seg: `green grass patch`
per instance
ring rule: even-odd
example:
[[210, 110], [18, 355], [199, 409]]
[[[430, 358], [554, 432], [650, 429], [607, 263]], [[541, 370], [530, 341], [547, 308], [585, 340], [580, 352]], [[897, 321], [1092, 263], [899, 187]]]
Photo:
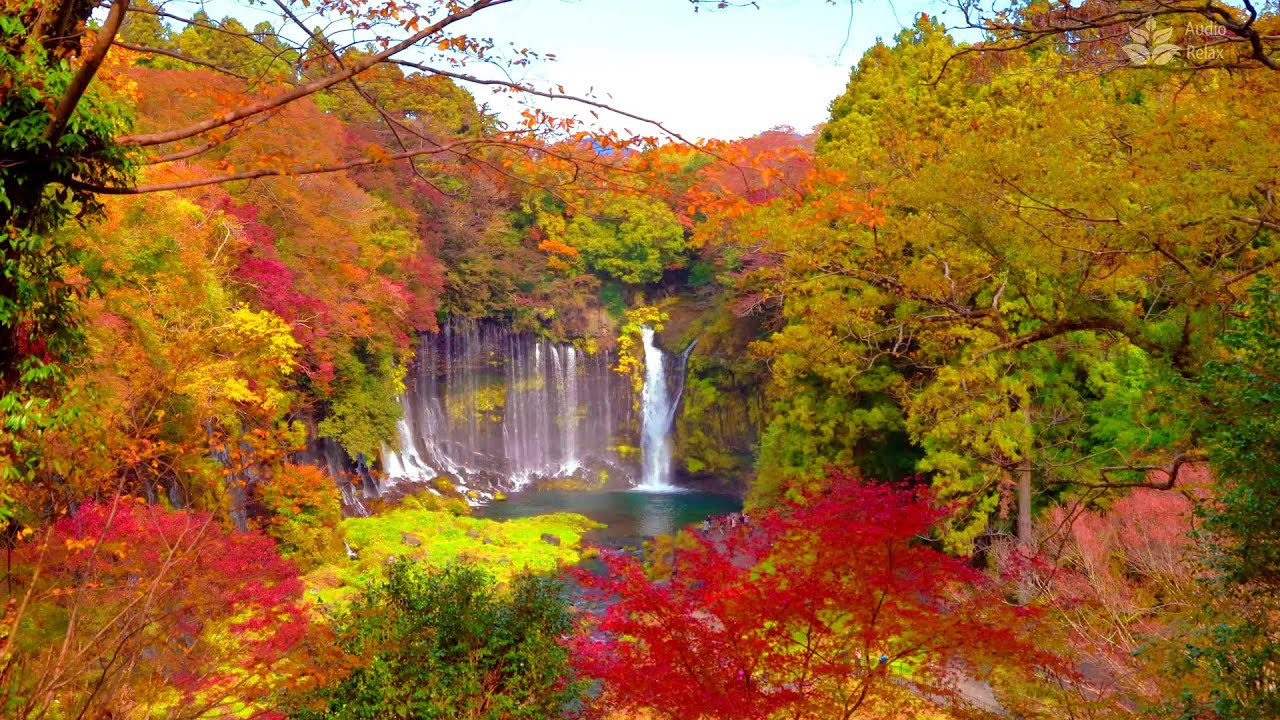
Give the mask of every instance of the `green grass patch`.
[[[486, 569], [504, 584], [514, 575], [525, 570], [552, 571], [561, 566], [575, 564], [582, 559], [581, 539], [583, 534], [602, 525], [581, 515], [560, 513], [501, 521], [482, 519], [438, 510], [404, 507], [370, 517], [345, 519], [341, 524], [347, 543], [357, 554], [357, 558], [320, 567], [304, 576], [312, 595], [322, 603], [341, 603], [371, 583], [382, 579], [384, 566], [394, 557], [411, 559], [427, 567], [443, 567], [458, 561], [473, 563]], [[545, 540], [544, 535], [556, 538], [559, 544]]]

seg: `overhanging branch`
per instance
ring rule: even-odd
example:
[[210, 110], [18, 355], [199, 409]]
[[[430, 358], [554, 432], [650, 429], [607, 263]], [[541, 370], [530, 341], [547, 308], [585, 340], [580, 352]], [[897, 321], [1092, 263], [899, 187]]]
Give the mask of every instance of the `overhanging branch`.
[[54, 111], [44, 134], [45, 139], [52, 145], [56, 146], [77, 106], [104, 60], [120, 28], [129, 4], [129, 0], [115, 0], [102, 27], [98, 31], [92, 46]]
[[165, 144], [192, 137], [285, 105], [343, 82], [437, 34], [450, 26], [483, 10], [510, 2], [513, 0], [478, 0], [471, 5], [447, 16], [402, 41], [330, 75], [300, 85], [288, 91], [199, 122], [171, 130], [154, 133], [122, 136], [116, 140], [118, 145], [133, 147], [144, 147]]

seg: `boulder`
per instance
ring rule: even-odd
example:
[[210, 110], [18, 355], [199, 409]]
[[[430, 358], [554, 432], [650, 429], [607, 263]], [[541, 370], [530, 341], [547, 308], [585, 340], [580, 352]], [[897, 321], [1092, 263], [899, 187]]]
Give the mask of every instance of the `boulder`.
[[406, 532], [401, 532], [402, 539], [402, 543], [411, 547], [419, 547], [423, 544], [420, 538], [412, 533]]
[[551, 534], [545, 533], [541, 535], [541, 540], [546, 543], [553, 546], [561, 546], [561, 540], [558, 536]]

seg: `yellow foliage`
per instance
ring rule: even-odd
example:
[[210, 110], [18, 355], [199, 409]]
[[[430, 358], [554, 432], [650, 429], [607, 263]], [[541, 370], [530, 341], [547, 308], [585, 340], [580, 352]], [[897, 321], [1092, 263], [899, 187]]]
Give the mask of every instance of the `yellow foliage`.
[[644, 368], [643, 351], [639, 342], [642, 329], [647, 326], [656, 332], [661, 330], [668, 319], [667, 313], [656, 306], [642, 305], [627, 311], [618, 341], [618, 362], [614, 371], [629, 378], [634, 391], [638, 395], [643, 388]]

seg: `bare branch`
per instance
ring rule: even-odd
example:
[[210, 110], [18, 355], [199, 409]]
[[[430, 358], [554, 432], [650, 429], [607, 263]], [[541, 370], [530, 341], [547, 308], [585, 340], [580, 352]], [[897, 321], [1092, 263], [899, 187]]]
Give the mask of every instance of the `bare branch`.
[[[1202, 462], [1205, 458], [1203, 454], [1198, 452], [1178, 453], [1168, 466], [1142, 465], [1109, 466], [1100, 468], [1103, 479], [1101, 483], [1071, 482], [1062, 482], [1057, 484], [1070, 484], [1084, 487], [1106, 489], [1143, 488], [1161, 490], [1169, 490], [1174, 488], [1182, 468], [1191, 463]], [[1166, 474], [1166, 479], [1162, 481], [1143, 481], [1133, 482], [1109, 480], [1107, 475], [1119, 472], [1160, 472]]]
[[231, 127], [225, 135], [193, 147], [157, 156], [150, 157], [145, 160], [145, 164], [156, 165], [186, 159], [197, 156], [222, 145], [224, 143], [244, 131], [270, 120], [275, 115], [271, 114], [262, 114], [245, 122]]
[[165, 144], [192, 137], [255, 115], [272, 110], [345, 81], [359, 74], [453, 25], [485, 9], [508, 3], [513, 0], [477, 0], [474, 4], [447, 16], [400, 42], [392, 45], [378, 53], [368, 56], [333, 74], [299, 85], [291, 90], [263, 100], [184, 127], [156, 133], [123, 136], [117, 139], [117, 143], [124, 146], [141, 147]]
[[130, 187], [101, 186], [75, 181], [67, 182], [71, 187], [92, 192], [115, 195], [128, 195], [185, 189], [265, 177], [284, 176], [298, 176], [336, 172], [375, 165], [424, 155], [448, 153], [469, 145], [480, 144], [492, 144], [491, 140], [466, 139], [447, 144], [392, 153], [380, 158], [368, 158], [326, 165], [295, 166], [290, 168], [264, 168], [232, 174], [149, 185]]
[[517, 82], [479, 78], [474, 76], [439, 69], [415, 62], [397, 59], [392, 59], [391, 63], [471, 84], [505, 87], [527, 94], [554, 100], [566, 100], [600, 109], [653, 126], [672, 138], [688, 146], [707, 152], [705, 149], [657, 120], [632, 113], [593, 99], [572, 94], [543, 91]]
[[251, 77], [236, 72], [228, 68], [209, 62], [197, 59], [172, 50], [134, 45], [117, 39], [112, 43], [116, 46], [134, 52], [167, 56], [187, 63], [208, 68], [220, 73], [245, 81], [250, 81]]

